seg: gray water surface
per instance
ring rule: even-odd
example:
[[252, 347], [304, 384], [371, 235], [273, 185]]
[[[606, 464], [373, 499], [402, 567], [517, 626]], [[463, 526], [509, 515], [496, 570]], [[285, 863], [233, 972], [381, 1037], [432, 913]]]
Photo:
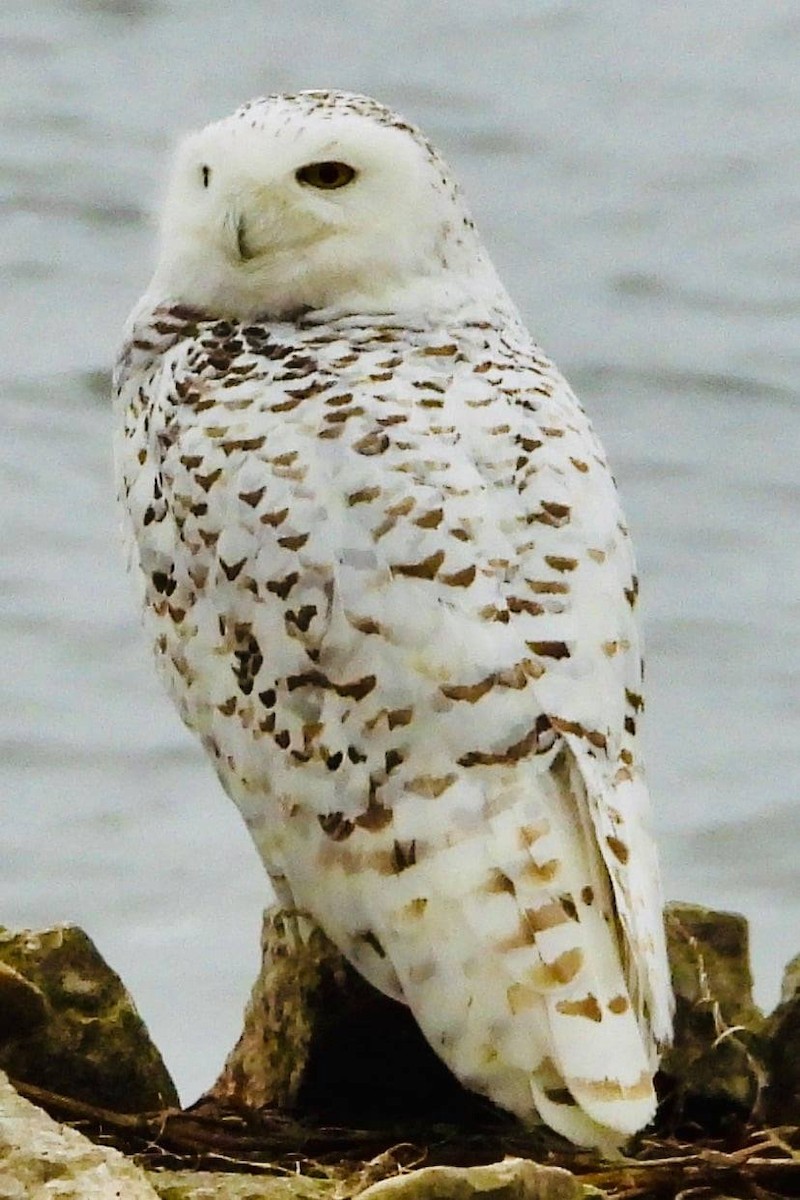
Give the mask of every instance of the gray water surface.
[[421, 124], [460, 174], [495, 260], [536, 335], [577, 387], [609, 449], [639, 550], [648, 646], [649, 764], [668, 895], [744, 911], [751, 920], [760, 1000], [773, 1003], [783, 962], [800, 948], [800, 659], [798, 418], [800, 9], [795, 0], [703, 0], [702, 4], [539, 2], [257, 2], [253, 0], [4, 0], [0, 9], [0, 240], [1, 742], [0, 922], [13, 926], [73, 919], [85, 927], [130, 986], [188, 1101], [211, 1082], [234, 1038], [255, 968], [265, 877], [236, 812], [159, 689], [139, 628], [118, 542], [110, 463], [109, 371], [123, 318], [145, 285], [152, 257], [152, 218], [173, 138], [266, 91], [336, 85], [375, 94]]

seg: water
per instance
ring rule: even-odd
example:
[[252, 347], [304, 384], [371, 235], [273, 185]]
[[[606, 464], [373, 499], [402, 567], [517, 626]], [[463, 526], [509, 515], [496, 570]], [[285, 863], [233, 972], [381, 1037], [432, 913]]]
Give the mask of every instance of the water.
[[1, 243], [0, 358], [2, 453], [2, 806], [0, 920], [13, 926], [73, 919], [85, 927], [130, 986], [187, 1099], [209, 1084], [238, 1031], [240, 1012], [255, 972], [264, 876], [240, 820], [159, 690], [140, 633], [117, 542], [109, 456], [110, 418], [106, 376], [124, 316], [147, 281], [154, 209], [172, 138], [265, 91], [331, 85], [374, 93], [419, 122], [458, 168], [496, 262], [536, 334], [577, 386], [609, 448], [637, 542], [644, 585], [649, 655], [649, 760], [668, 895], [744, 911], [752, 922], [759, 997], [773, 1003], [783, 962], [800, 948], [800, 701], [797, 376], [800, 279], [797, 112], [800, 107], [800, 12], [794, 0], [705, 0], [702, 5], [644, 5], [631, 2], [397, 3], [228, 0], [4, 0], [0, 9], [0, 185], [6, 234]]

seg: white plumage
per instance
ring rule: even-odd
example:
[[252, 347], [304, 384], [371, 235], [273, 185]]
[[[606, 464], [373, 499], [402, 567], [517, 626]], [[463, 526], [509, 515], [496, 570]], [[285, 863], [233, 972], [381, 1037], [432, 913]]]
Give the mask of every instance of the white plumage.
[[653, 1071], [671, 1026], [671, 1002], [657, 870], [638, 746], [642, 664], [634, 615], [637, 587], [628, 535], [602, 449], [565, 381], [532, 342], [495, 273], [446, 165], [419, 133], [375, 101], [334, 91], [261, 99], [187, 140], [179, 153], [166, 203], [159, 263], [151, 286], [133, 313], [117, 370], [119, 488], [150, 634], [166, 681], [186, 723], [198, 733], [251, 831], [281, 898], [310, 912], [368, 981], [409, 1005], [429, 1042], [462, 1081], [529, 1121], [538, 1116], [579, 1144], [608, 1146], [645, 1125], [654, 1113]]

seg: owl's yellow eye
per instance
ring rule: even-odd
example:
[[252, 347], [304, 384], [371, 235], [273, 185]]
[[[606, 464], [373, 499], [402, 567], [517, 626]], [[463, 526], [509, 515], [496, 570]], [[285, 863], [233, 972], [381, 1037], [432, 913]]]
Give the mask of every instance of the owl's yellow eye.
[[356, 174], [355, 169], [345, 163], [336, 161], [323, 161], [309, 164], [298, 169], [295, 176], [298, 182], [323, 190], [334, 190], [345, 186], [353, 180]]

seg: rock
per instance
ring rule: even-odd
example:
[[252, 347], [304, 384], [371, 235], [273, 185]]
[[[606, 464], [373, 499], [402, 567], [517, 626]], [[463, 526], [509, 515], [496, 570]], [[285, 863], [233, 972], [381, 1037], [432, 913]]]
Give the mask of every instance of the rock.
[[219, 1172], [193, 1171], [155, 1171], [149, 1173], [149, 1179], [161, 1200], [329, 1200], [343, 1200], [342, 1188], [332, 1180], [312, 1178], [304, 1175], [281, 1176], [277, 1175], [243, 1175]]
[[264, 914], [261, 943], [262, 967], [245, 1011], [243, 1032], [208, 1095], [219, 1101], [256, 1109], [269, 1106], [285, 1109], [294, 1107], [307, 1064], [314, 1027], [315, 997], [324, 976], [336, 975], [344, 967], [340, 954], [317, 926], [300, 915], [280, 909], [269, 909]]
[[248, 1176], [206, 1172], [151, 1172], [149, 1178], [162, 1200], [324, 1200], [355, 1195], [362, 1200], [578, 1200], [590, 1193], [598, 1195], [594, 1189], [584, 1188], [574, 1176], [564, 1169], [544, 1166], [524, 1159], [508, 1159], [491, 1165], [463, 1168], [439, 1166], [404, 1172], [360, 1190], [360, 1183], [351, 1186], [329, 1179], [319, 1179], [300, 1175], [287, 1178]]
[[48, 1012], [47, 1002], [41, 990], [8, 964], [0, 962], [0, 1044], [29, 1034], [46, 1023]]
[[123, 1112], [139, 1112], [176, 1106], [178, 1099], [174, 1084], [126, 989], [81, 929], [65, 924], [41, 931], [11, 932], [0, 927], [0, 1021], [5, 1034], [0, 1047], [0, 1067], [13, 1078], [99, 1106]]
[[369, 986], [308, 916], [274, 907], [265, 913], [262, 936], [262, 967], [246, 1010], [243, 1034], [205, 1099], [236, 1107], [260, 1108], [271, 1106], [339, 1124], [383, 1124], [398, 1119], [413, 1125], [434, 1120], [463, 1121], [474, 1115], [491, 1121], [496, 1112], [489, 1103], [462, 1088], [427, 1043], [408, 1009]]
[[670, 1080], [680, 1113], [711, 1131], [732, 1117], [748, 1117], [757, 1106], [765, 1081], [766, 1044], [763, 1015], [753, 1002], [747, 920], [741, 915], [710, 910], [696, 905], [674, 903], [667, 906], [666, 917], [669, 955], [676, 998], [675, 1043], [665, 1056], [661, 1070]]
[[786, 966], [783, 979], [780, 1004], [768, 1019], [767, 1026], [770, 1050], [770, 1081], [767, 1096], [767, 1114], [770, 1121], [776, 1124], [800, 1124], [800, 954]]
[[565, 1169], [541, 1165], [528, 1159], [510, 1158], [495, 1164], [465, 1168], [440, 1166], [425, 1168], [395, 1176], [374, 1184], [358, 1194], [360, 1200], [474, 1200], [578, 1200], [585, 1192], [577, 1178]]
[[116, 1150], [94, 1145], [74, 1129], [59, 1125], [42, 1111], [18, 1095], [4, 1075], [0, 1072], [0, 1200], [157, 1200], [157, 1194], [148, 1182], [143, 1172]]

